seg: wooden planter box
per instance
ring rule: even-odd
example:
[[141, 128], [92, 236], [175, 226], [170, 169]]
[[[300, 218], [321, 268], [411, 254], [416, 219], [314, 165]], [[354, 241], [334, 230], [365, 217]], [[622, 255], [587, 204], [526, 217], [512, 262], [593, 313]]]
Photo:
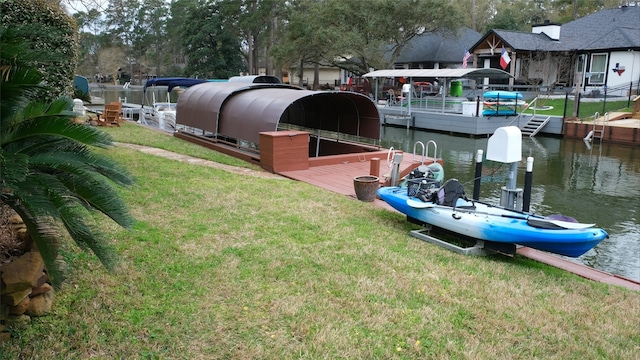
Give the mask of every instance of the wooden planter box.
[[260, 132], [260, 161], [261, 167], [271, 172], [276, 173], [295, 170], [304, 170], [309, 168], [309, 133], [301, 131], [273, 131], [271, 132]]

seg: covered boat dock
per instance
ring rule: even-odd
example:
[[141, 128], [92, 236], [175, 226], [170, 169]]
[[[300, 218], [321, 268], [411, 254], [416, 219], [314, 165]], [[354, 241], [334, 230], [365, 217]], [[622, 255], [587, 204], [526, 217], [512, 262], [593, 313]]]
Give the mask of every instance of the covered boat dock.
[[[523, 130], [535, 124], [540, 124], [536, 132], [558, 135], [562, 135], [562, 118], [543, 118], [535, 113], [527, 115], [520, 113], [518, 108], [514, 109], [515, 115], [505, 116], [483, 116], [483, 93], [491, 87], [488, 79], [507, 79], [513, 76], [502, 70], [491, 68], [468, 68], [466, 69], [399, 69], [377, 70], [368, 73], [362, 76], [373, 79], [394, 78], [398, 77], [407, 79], [407, 89], [402, 94], [399, 101], [392, 103], [380, 99], [381, 89], [376, 88], [383, 81], [374, 81], [375, 94], [374, 98], [382, 115], [382, 124], [387, 125], [475, 136], [487, 136], [492, 134], [497, 128], [512, 125], [517, 126]], [[424, 95], [412, 88], [411, 83], [426, 80], [438, 80], [440, 91], [437, 95]], [[467, 78], [475, 83], [461, 96], [454, 96], [449, 89], [452, 82]]]
[[380, 113], [371, 99], [363, 95], [349, 92], [322, 92], [306, 90], [292, 85], [269, 83], [228, 82], [224, 83], [203, 83], [188, 88], [180, 97], [177, 104], [177, 116], [175, 136], [257, 164], [270, 171], [277, 172], [307, 169], [311, 166], [370, 160], [387, 157], [387, 150], [380, 147]]

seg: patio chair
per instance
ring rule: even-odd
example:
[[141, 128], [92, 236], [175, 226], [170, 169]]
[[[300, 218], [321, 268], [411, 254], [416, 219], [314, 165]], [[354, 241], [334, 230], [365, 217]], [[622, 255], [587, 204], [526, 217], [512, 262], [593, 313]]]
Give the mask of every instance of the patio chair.
[[395, 105], [397, 101], [397, 97], [393, 89], [391, 89], [391, 88], [387, 90], [387, 104], [390, 105]]
[[120, 122], [124, 122], [123, 110], [122, 103], [120, 102], [112, 102], [108, 104], [111, 105], [112, 105], [115, 110], [117, 110], [117, 121]]
[[109, 126], [114, 125], [119, 127], [121, 122], [123, 121], [121, 114], [121, 103], [118, 107], [118, 104], [110, 103], [111, 104], [106, 104], [104, 109], [103, 114], [104, 126]]

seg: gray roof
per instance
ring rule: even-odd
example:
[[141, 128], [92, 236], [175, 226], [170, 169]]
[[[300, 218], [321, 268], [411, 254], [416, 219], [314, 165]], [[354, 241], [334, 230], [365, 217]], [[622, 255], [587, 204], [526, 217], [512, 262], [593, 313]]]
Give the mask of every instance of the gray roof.
[[617, 8], [604, 10], [561, 25], [560, 40], [554, 40], [543, 34], [537, 34], [504, 30], [493, 30], [472, 46], [477, 47], [483, 39], [494, 33], [502, 39], [509, 46], [516, 50], [532, 51], [536, 50], [547, 51], [564, 51], [583, 50], [587, 51], [640, 48], [640, 6], [625, 6]]
[[481, 34], [468, 28], [464, 27], [459, 29], [457, 34], [442, 31], [431, 33], [427, 33], [414, 37], [403, 49], [395, 63], [426, 62], [455, 63], [461, 63], [466, 49], [470, 49], [473, 44], [481, 38]]

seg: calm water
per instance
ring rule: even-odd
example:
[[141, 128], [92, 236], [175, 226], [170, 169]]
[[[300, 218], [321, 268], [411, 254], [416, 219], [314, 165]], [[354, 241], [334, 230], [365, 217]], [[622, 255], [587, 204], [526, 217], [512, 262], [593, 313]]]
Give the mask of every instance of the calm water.
[[[523, 187], [526, 157], [530, 156], [534, 158], [531, 211], [543, 215], [558, 213], [574, 217], [581, 222], [594, 223], [608, 232], [610, 237], [579, 258], [566, 258], [594, 268], [640, 281], [640, 148], [614, 144], [594, 145], [590, 150], [582, 140], [541, 137], [535, 139], [523, 138], [523, 158], [518, 175], [518, 187]], [[468, 196], [472, 195], [476, 151], [481, 148], [486, 154], [487, 138], [477, 139], [388, 127], [382, 127], [382, 147], [390, 147], [412, 153], [416, 141], [434, 140], [437, 144], [438, 157], [443, 158], [446, 178], [456, 178], [465, 184]], [[481, 199], [498, 204], [500, 196], [500, 188], [505, 185], [508, 175], [509, 165], [484, 160]], [[434, 152], [431, 146], [429, 156]]]

